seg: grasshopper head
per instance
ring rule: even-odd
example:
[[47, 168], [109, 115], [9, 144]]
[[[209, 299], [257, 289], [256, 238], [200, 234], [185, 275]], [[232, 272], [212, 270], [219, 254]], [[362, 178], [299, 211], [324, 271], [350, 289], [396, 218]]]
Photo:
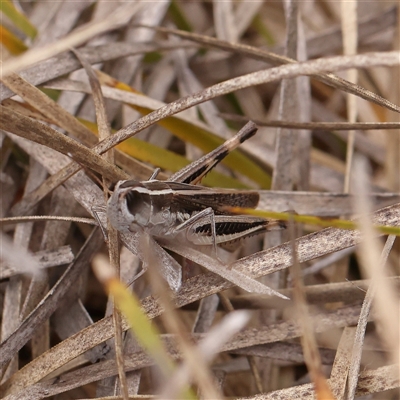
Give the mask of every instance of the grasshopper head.
[[126, 181], [119, 181], [116, 185], [113, 193], [108, 201], [107, 208], [107, 213], [111, 223], [114, 228], [122, 232], [127, 231], [137, 231], [147, 226], [150, 217], [151, 205], [149, 195], [143, 190], [144, 186], [140, 181], [128, 180]]

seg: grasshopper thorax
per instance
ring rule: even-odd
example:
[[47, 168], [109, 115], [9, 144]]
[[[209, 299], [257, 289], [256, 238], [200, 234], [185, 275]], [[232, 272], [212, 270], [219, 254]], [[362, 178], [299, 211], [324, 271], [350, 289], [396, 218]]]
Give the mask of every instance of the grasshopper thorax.
[[118, 182], [113, 193], [109, 199], [107, 207], [107, 213], [112, 225], [119, 231], [129, 231], [133, 232], [141, 230], [145, 230], [152, 234], [162, 233], [175, 223], [175, 216], [171, 216], [169, 201], [172, 191], [162, 182], [156, 180], [140, 182], [140, 181], [129, 180]]

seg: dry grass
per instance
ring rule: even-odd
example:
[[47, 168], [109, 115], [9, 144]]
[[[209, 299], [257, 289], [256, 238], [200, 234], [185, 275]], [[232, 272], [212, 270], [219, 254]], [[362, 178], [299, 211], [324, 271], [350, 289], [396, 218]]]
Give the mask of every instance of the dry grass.
[[[77, 398], [169, 398], [312, 399], [399, 399], [399, 237], [381, 237], [373, 225], [400, 226], [400, 11], [395, 2], [261, 2], [215, 0], [211, 2], [20, 2], [22, 16], [6, 2], [2, 1], [1, 152], [1, 217], [18, 217], [2, 223], [0, 289], [2, 315], [0, 336], [1, 396], [8, 399]], [[108, 248], [100, 231], [85, 223], [95, 210], [103, 210], [111, 184], [123, 179], [147, 180], [157, 166], [164, 168], [159, 179], [181, 179], [180, 169], [234, 134], [248, 119], [257, 122], [260, 131], [223, 165], [208, 175], [205, 184], [260, 191], [259, 210], [292, 211], [324, 218], [355, 218], [359, 231], [290, 223], [286, 232], [269, 232], [264, 237], [248, 238], [236, 252], [220, 254], [231, 269], [214, 275], [222, 263], [197, 248], [120, 233], [108, 226]], [[139, 272], [142, 259], [150, 270], [130, 287], [155, 328], [148, 336], [159, 353], [147, 352], [144, 326], [134, 326], [139, 343], [129, 330], [128, 319], [123, 318], [89, 268], [93, 256], [109, 251], [110, 265], [126, 284]], [[178, 291], [171, 291], [159, 271], [171, 282], [182, 275], [184, 280]], [[270, 294], [269, 287], [292, 300], [242, 291], [243, 287]], [[67, 220], [38, 221], [37, 215], [65, 216]], [[114, 292], [106, 278], [103, 283], [118, 299], [121, 289]], [[98, 216], [107, 227], [105, 213]]]

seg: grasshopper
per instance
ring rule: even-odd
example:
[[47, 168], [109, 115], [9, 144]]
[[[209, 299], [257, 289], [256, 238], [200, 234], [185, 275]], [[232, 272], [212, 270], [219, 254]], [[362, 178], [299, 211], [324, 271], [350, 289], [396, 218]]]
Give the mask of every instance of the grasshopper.
[[161, 181], [156, 179], [159, 170], [155, 171], [148, 181], [124, 180], [117, 183], [114, 190], [107, 203], [107, 215], [114, 228], [125, 234], [130, 232], [139, 233], [144, 232], [154, 239], [161, 239], [165, 241], [176, 241], [197, 246], [213, 246], [216, 254], [216, 246], [230, 243], [249, 236], [272, 230], [286, 228], [285, 222], [244, 215], [236, 215], [226, 211], [225, 206], [254, 208], [258, 205], [259, 195], [257, 191], [214, 189], [196, 185], [213, 168], [226, 156], [233, 150], [256, 133], [257, 127], [253, 122], [249, 122], [233, 137], [211, 152], [202, 157], [175, 174], [167, 181]]
[[196, 185], [208, 172], [241, 143], [253, 136], [257, 129], [251, 121], [232, 138], [216, 149], [171, 177], [170, 181], [160, 181], [155, 179], [158, 172], [157, 170], [148, 181], [123, 180], [117, 183], [107, 205], [107, 214], [113, 226], [121, 232], [129, 232], [146, 231], [150, 236], [171, 239], [186, 240], [195, 245], [210, 245], [230, 242], [259, 233], [275, 229], [285, 228], [285, 222], [244, 215], [236, 215], [230, 214], [225, 210], [225, 206], [252, 208], [257, 206], [259, 199], [259, 194], [255, 191], [247, 191], [212, 189]]

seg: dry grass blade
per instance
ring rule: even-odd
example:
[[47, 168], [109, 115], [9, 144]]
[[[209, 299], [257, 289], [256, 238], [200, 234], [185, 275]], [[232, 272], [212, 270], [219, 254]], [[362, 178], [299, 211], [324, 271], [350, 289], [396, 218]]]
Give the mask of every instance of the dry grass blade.
[[[356, 281], [335, 283], [316, 285], [311, 285], [305, 286], [304, 290], [308, 304], [320, 304], [342, 302], [345, 304], [350, 304], [358, 301], [362, 301], [369, 286], [370, 280], [358, 280]], [[232, 297], [231, 302], [235, 309], [278, 309], [293, 306], [293, 300], [289, 302], [284, 300], [278, 300], [268, 296], [261, 296], [248, 294]], [[281, 289], [282, 293], [293, 299], [293, 289]], [[398, 285], [399, 281], [399, 277], [393, 278], [393, 284]]]
[[54, 149], [74, 159], [80, 164], [92, 169], [95, 171], [100, 172], [105, 176], [112, 180], [118, 177], [122, 179], [126, 176], [114, 165], [104, 160], [98, 155], [74, 140], [47, 126], [1, 106], [0, 113], [0, 120], [4, 129], [24, 138], [31, 140]]
[[[275, 211], [295, 210], [299, 214], [305, 214], [325, 217], [344, 216], [353, 214], [355, 210], [353, 202], [355, 195], [340, 193], [328, 192], [282, 191], [260, 191], [260, 201], [258, 207], [259, 209]], [[368, 196], [373, 204], [373, 208], [379, 209], [385, 206], [400, 202], [400, 195], [397, 193], [370, 193]]]
[[[25, 259], [26, 255], [20, 248], [19, 251], [15, 251], [15, 246], [12, 252], [7, 251], [7, 239], [2, 236], [2, 244], [4, 243], [2, 256], [4, 260], [0, 265], [0, 280], [3, 280], [15, 275], [22, 274], [27, 274], [34, 275], [39, 273], [40, 269], [47, 268], [59, 265], [63, 265], [73, 262], [74, 256], [70, 247], [71, 246], [61, 246], [63, 247], [51, 251], [45, 250], [34, 253], [30, 259], [28, 258]], [[14, 258], [17, 253], [18, 259], [11, 262], [6, 258], [11, 254]], [[8, 264], [5, 264], [4, 261], [8, 261]]]
[[[275, 150], [276, 156], [275, 166], [272, 179], [271, 189], [276, 190], [292, 190], [294, 183], [294, 177], [293, 175], [295, 159], [293, 159], [293, 153], [296, 146], [296, 138], [293, 132], [289, 129], [278, 129], [277, 133]], [[298, 86], [297, 85], [298, 81], [294, 79], [286, 79], [281, 82], [281, 86], [279, 96], [279, 113], [278, 118], [283, 120], [292, 119], [297, 119], [299, 112], [298, 102], [299, 98]], [[285, 51], [287, 56], [297, 59], [298, 49], [298, 10], [296, 2], [290, 1], [286, 3], [285, 14], [287, 24], [290, 28], [287, 33]]]
[[[112, 43], [96, 46], [87, 46], [79, 49], [80, 53], [86, 58], [90, 64], [95, 64], [116, 59], [117, 58], [157, 51], [167, 51], [183, 46], [167, 42], [160, 42], [154, 43], [137, 43], [133, 44], [124, 42], [122, 43]], [[56, 79], [81, 67], [80, 61], [71, 53], [57, 55], [49, 59], [44, 63], [34, 65], [20, 72], [20, 76], [33, 85], [39, 85], [50, 80]], [[0, 100], [2, 101], [12, 96], [13, 92], [0, 82]]]
[[248, 275], [234, 268], [228, 268], [220, 262], [216, 262], [214, 259], [195, 249], [189, 247], [174, 243], [165, 242], [161, 241], [163, 246], [202, 266], [206, 269], [234, 284], [246, 291], [253, 293], [274, 295], [280, 298], [288, 300], [287, 297], [263, 284], [253, 279]]
[[[367, 174], [368, 168], [365, 161], [359, 158], [355, 160], [354, 171], [355, 178], [354, 183], [359, 194], [359, 198], [354, 198], [361, 213], [360, 222], [360, 227], [364, 235], [364, 239], [361, 243], [361, 249], [360, 256], [363, 265], [370, 275], [372, 283], [367, 292], [360, 315], [360, 319], [356, 330], [354, 346], [352, 350], [352, 356], [349, 373], [348, 384], [347, 399], [352, 399], [355, 395], [360, 367], [362, 349], [364, 342], [366, 327], [373, 300], [377, 301], [377, 307], [381, 308], [380, 316], [377, 322], [385, 325], [386, 329], [385, 338], [393, 352], [391, 356], [394, 361], [398, 362], [399, 347], [398, 344], [398, 333], [397, 328], [392, 328], [389, 319], [396, 318], [398, 327], [397, 309], [395, 297], [393, 289], [385, 283], [383, 283], [384, 279], [383, 267], [385, 266], [390, 251], [394, 243], [395, 236], [389, 236], [380, 257], [376, 254], [378, 250], [378, 246], [375, 242], [373, 236], [373, 231], [366, 213], [370, 210], [367, 197], [369, 185]], [[382, 311], [383, 304], [390, 311], [388, 312]], [[382, 327], [380, 332], [384, 333]]]
[[[74, 53], [82, 64], [89, 79], [95, 105], [96, 116], [100, 140], [105, 139], [112, 135], [107, 116], [105, 104], [99, 80], [91, 66], [80, 54], [76, 49]], [[118, 309], [110, 297], [109, 301], [113, 302], [113, 321], [114, 331], [115, 355], [117, 363], [120, 388], [120, 392], [124, 400], [128, 400], [129, 396], [124, 364], [123, 349], [123, 334], [121, 326], [122, 317]], [[107, 234], [108, 238], [107, 243], [111, 267], [117, 272], [118, 278], [120, 274], [120, 263], [119, 240], [118, 232], [107, 220]], [[112, 163], [114, 162], [114, 151], [112, 150], [102, 155], [105, 160]], [[104, 194], [107, 201], [107, 188], [111, 182], [105, 177], [103, 176]]]
[[26, 318], [12, 335], [2, 342], [1, 347], [2, 358], [1, 363], [2, 366], [8, 362], [14, 353], [20, 349], [33, 335], [37, 327], [53, 313], [58, 305], [59, 299], [65, 296], [69, 291], [81, 272], [82, 268], [99, 248], [101, 244], [101, 235], [98, 231], [94, 231], [93, 235], [88, 238], [87, 243], [75, 260], [60, 279], [58, 283], [46, 297], [44, 301]]
[[79, 165], [75, 163], [71, 164], [65, 163], [67, 166], [50, 176], [38, 189], [31, 192], [27, 195], [25, 201], [23, 199], [12, 208], [11, 212], [15, 215], [28, 213], [31, 208], [45, 197], [54, 190], [61, 185], [79, 171], [80, 169]]
[[[296, 61], [290, 58], [281, 56], [273, 53], [264, 51], [244, 45], [233, 44], [215, 39], [211, 37], [199, 35], [187, 32], [164, 28], [156, 28], [157, 29], [163, 32], [170, 33], [203, 44], [219, 48], [225, 50], [232, 51], [247, 55], [263, 61], [266, 61], [274, 65], [281, 64], [295, 63]], [[376, 103], [393, 111], [400, 112], [399, 106], [363, 88], [353, 84], [332, 74], [323, 74], [318, 71], [310, 73], [309, 75], [315, 75], [316, 78], [327, 84], [340, 89], [346, 92], [351, 93], [365, 99]], [[154, 29], [155, 28], [147, 26], [147, 28]]]
[[351, 351], [354, 345], [355, 331], [355, 327], [346, 327], [343, 331], [338, 347], [330, 376], [331, 386], [332, 391], [336, 399], [344, 399], [346, 387], [346, 383], [348, 375], [348, 371], [351, 364]]
[[[263, 386], [262, 381], [258, 367], [256, 361], [256, 359], [250, 355], [248, 357], [247, 355], [247, 360], [251, 369], [252, 373], [254, 377], [257, 388], [260, 392], [261, 392], [265, 391]], [[229, 298], [222, 293], [219, 293], [219, 298], [223, 307], [225, 311], [229, 312], [233, 312], [234, 308]]]
[[312, 322], [307, 305], [300, 266], [297, 256], [297, 248], [295, 240], [295, 226], [292, 220], [289, 226], [291, 239], [293, 263], [292, 270], [294, 288], [293, 289], [295, 309], [298, 322], [301, 328], [302, 334], [301, 341], [304, 354], [304, 359], [308, 369], [315, 388], [315, 395], [318, 400], [333, 400], [334, 398], [322, 371], [321, 358], [318, 351], [318, 347], [314, 331], [315, 327]]
[[[22, 299], [23, 281], [23, 277], [17, 275], [10, 278], [4, 293], [4, 302], [2, 318], [4, 322], [1, 327], [1, 336], [2, 340], [7, 339], [20, 325], [20, 311], [23, 306]], [[13, 236], [13, 244], [19, 247], [23, 253], [29, 249], [29, 243], [32, 238], [37, 232], [33, 223], [26, 224], [18, 224], [15, 229]], [[24, 192], [27, 192], [42, 182], [45, 176], [45, 171], [36, 161], [30, 160], [30, 168]], [[1, 370], [3, 380], [9, 378], [18, 367], [18, 358], [14, 356], [5, 367]], [[42, 280], [45, 274], [37, 274], [33, 277], [32, 282], [36, 279]]]
[[[264, 126], [297, 129], [321, 130], [325, 131], [334, 130], [342, 130], [347, 131], [352, 129], [357, 130], [394, 129], [400, 129], [400, 123], [396, 122], [301, 122], [289, 121], [267, 120], [261, 121], [263, 120], [251, 119], [259, 126]], [[243, 116], [223, 113], [219, 114], [227, 120], [247, 122], [247, 118]]]
[[[341, 1], [342, 19], [344, 54], [348, 55], [357, 54], [357, 41], [358, 37], [357, 26], [357, 1]], [[350, 175], [352, 168], [353, 157], [354, 151], [355, 133], [352, 129], [348, 135], [348, 139], [346, 157], [346, 171], [344, 185], [344, 192], [349, 194], [350, 188]], [[349, 122], [354, 123], [357, 118], [357, 106], [355, 97], [347, 94], [346, 98], [347, 102], [347, 113]], [[347, 72], [347, 77], [350, 82], [357, 83], [358, 75], [358, 71], [353, 69], [348, 71]]]
[[36, 216], [16, 217], [0, 218], [0, 224], [11, 224], [25, 222], [32, 222], [41, 220], [42, 221], [48, 220], [57, 221], [65, 221], [83, 223], [97, 226], [97, 222], [95, 220], [87, 218], [68, 217], [56, 216], [40, 216], [34, 215]]
[[[400, 135], [391, 135], [387, 134], [388, 151], [385, 163], [387, 174], [388, 187], [399, 192], [400, 188], [400, 183], [398, 177], [398, 161], [400, 158]], [[400, 104], [400, 93], [397, 87], [394, 84], [389, 91], [389, 99]], [[398, 22], [396, 26], [393, 41], [393, 49], [400, 49], [400, 25]], [[398, 67], [393, 70], [393, 82], [398, 82], [400, 78], [400, 67]], [[387, 121], [397, 121], [397, 117], [390, 115]], [[397, 22], [400, 18], [400, 8], [397, 6]]]
[[16, 74], [12, 73], [2, 79], [5, 84], [29, 104], [36, 109], [51, 121], [67, 131], [77, 138], [81, 139], [91, 135], [90, 129], [88, 129], [75, 118], [67, 112], [60, 106], [41, 91], [26, 81]]
[[116, 9], [105, 21], [98, 22], [94, 22], [85, 27], [74, 32], [62, 40], [53, 43], [44, 48], [32, 50], [19, 57], [4, 64], [3, 63], [2, 74], [6, 75], [11, 72], [20, 70], [29, 66], [35, 63], [46, 59], [78, 45], [99, 34], [114, 29], [123, 25], [127, 22], [133, 13], [137, 12], [140, 8], [140, 5], [136, 4], [126, 4]]
[[[101, 86], [96, 74], [91, 66], [81, 53], [75, 49], [73, 51], [76, 56], [84, 67], [85, 71], [88, 76], [91, 88], [96, 110], [96, 116], [99, 133], [100, 140], [104, 139], [111, 135], [111, 133], [104, 103], [104, 100], [101, 88]], [[114, 161], [111, 158], [110, 162]]]
[[[357, 29], [360, 40], [362, 42], [368, 41], [370, 37], [383, 31], [390, 29], [396, 25], [396, 14], [398, 7], [394, 6], [390, 6], [378, 13], [372, 12], [365, 16], [358, 18], [358, 24]], [[328, 52], [336, 50], [342, 50], [343, 45], [342, 28], [341, 24], [337, 23], [335, 27], [328, 29], [324, 33], [318, 34], [308, 40], [308, 46], [312, 53], [325, 54]]]
[[[360, 374], [358, 388], [357, 386], [356, 396], [360, 396], [382, 392], [384, 390], [388, 390], [397, 388], [400, 382], [396, 374], [397, 366], [389, 366], [387, 367], [382, 367], [376, 370], [371, 370], [365, 371]], [[273, 400], [277, 398], [281, 400], [293, 400], [295, 399], [310, 400], [314, 399], [313, 386], [312, 384], [304, 384], [306, 385], [301, 385], [291, 388], [278, 390], [267, 394], [263, 394], [250, 397], [244, 397], [240, 400]]]
[[162, 262], [151, 250], [149, 238], [148, 235], [141, 240], [142, 246], [147, 252], [147, 256], [148, 262], [153, 266], [149, 268], [150, 277], [150, 281], [155, 293], [157, 293], [164, 308], [164, 312], [161, 317], [168, 330], [179, 338], [178, 342], [179, 349], [186, 363], [186, 368], [178, 368], [163, 387], [161, 397], [171, 398], [178, 397], [183, 388], [190, 386], [191, 381], [190, 377], [192, 377], [199, 388], [207, 398], [213, 398], [217, 399], [221, 398], [221, 394], [214, 383], [211, 375], [207, 367], [206, 360], [200, 349], [195, 348], [188, 339], [183, 325], [171, 302], [169, 290], [165, 288], [163, 280], [157, 268]]
[[[372, 302], [373, 301], [374, 293], [377, 289], [375, 281], [371, 283], [373, 284], [368, 288], [360, 315], [360, 317], [355, 334], [354, 343], [351, 354], [351, 360], [348, 381], [348, 389], [347, 398], [353, 398], [357, 389], [358, 381], [358, 377], [360, 366], [362, 349], [364, 340], [365, 331]], [[387, 259], [389, 253], [393, 245], [395, 238], [394, 236], [389, 236], [386, 242], [381, 258], [380, 267], [384, 265]]]

